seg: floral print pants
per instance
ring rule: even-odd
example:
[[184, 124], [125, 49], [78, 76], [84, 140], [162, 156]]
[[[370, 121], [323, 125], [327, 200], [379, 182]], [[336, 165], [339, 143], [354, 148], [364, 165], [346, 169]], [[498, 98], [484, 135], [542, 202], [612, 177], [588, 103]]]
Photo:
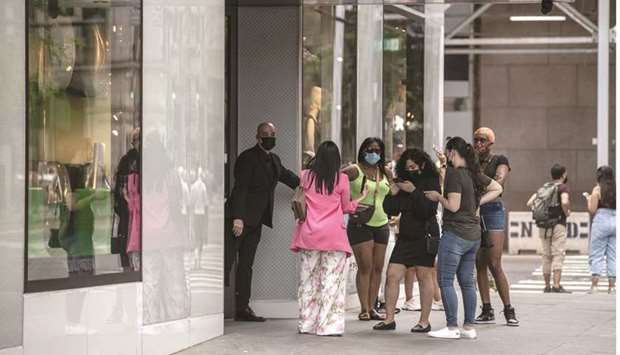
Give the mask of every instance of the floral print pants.
[[303, 333], [321, 335], [336, 335], [344, 333], [345, 317], [346, 269], [348, 259], [345, 252], [328, 252], [304, 250], [299, 252], [301, 259], [300, 281], [298, 294], [299, 310], [299, 317], [298, 332]]

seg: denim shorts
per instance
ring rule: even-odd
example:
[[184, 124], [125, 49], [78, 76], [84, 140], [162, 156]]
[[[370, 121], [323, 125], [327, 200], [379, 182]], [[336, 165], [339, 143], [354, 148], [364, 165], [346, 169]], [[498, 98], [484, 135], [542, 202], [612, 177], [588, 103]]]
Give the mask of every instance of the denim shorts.
[[505, 231], [505, 212], [504, 207], [502, 202], [492, 202], [480, 206], [481, 226], [483, 222], [486, 226], [487, 231]]

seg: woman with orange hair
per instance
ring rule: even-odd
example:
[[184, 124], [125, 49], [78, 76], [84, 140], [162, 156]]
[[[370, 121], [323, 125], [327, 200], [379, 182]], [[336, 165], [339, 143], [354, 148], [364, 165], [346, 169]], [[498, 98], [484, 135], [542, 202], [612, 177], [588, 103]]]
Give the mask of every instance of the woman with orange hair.
[[[504, 306], [504, 314], [507, 326], [518, 326], [519, 322], [516, 317], [514, 308], [511, 304], [509, 290], [509, 283], [506, 275], [502, 267], [502, 257], [504, 241], [506, 236], [505, 229], [505, 211], [501, 196], [496, 199], [480, 206], [480, 215], [482, 234], [481, 247], [478, 252], [476, 264], [478, 286], [483, 305], [482, 312], [476, 319], [476, 323], [495, 323], [494, 311], [491, 304], [488, 271], [490, 270], [495, 282]], [[484, 174], [498, 182], [503, 188], [510, 171], [509, 160], [503, 155], [496, 155], [491, 152], [491, 148], [495, 141], [495, 134], [491, 128], [482, 127], [474, 132], [474, 148], [478, 155], [481, 169]]]

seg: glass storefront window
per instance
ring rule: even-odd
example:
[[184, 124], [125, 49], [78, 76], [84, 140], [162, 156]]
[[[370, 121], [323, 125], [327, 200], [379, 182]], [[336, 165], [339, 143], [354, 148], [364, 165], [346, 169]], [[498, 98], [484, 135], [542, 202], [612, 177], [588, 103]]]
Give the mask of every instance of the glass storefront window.
[[[424, 19], [415, 17], [406, 17], [396, 12], [392, 12], [389, 7], [384, 7], [383, 80], [383, 135], [386, 148], [386, 156], [391, 157], [409, 147], [423, 148], [424, 133], [423, 129], [424, 123], [423, 113], [424, 101]], [[419, 12], [424, 12], [424, 7], [418, 7]]]
[[357, 20], [356, 6], [341, 6], [307, 6], [303, 8], [303, 62], [302, 137], [303, 163], [313, 156], [321, 141], [332, 140], [340, 146], [344, 165], [356, 160], [356, 82]]
[[139, 280], [141, 265], [141, 165], [140, 161], [141, 91], [141, 0], [119, 0], [86, 2], [46, 0], [29, 0], [27, 20], [28, 42], [27, 154], [28, 158], [27, 185], [27, 243], [26, 292], [32, 292]]

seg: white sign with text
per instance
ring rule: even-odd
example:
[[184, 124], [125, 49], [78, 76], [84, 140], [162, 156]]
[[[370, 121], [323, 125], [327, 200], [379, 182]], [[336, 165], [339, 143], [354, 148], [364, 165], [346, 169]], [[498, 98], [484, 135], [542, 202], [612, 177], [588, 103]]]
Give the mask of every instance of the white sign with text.
[[[535, 251], [540, 254], [542, 250], [541, 242], [539, 236], [538, 228], [532, 218], [532, 212], [510, 212], [508, 220], [509, 254], [517, 254], [521, 251]], [[567, 221], [567, 243], [566, 250], [577, 252], [581, 254], [588, 254], [590, 229], [590, 215], [586, 212], [575, 212], [570, 215]]]

